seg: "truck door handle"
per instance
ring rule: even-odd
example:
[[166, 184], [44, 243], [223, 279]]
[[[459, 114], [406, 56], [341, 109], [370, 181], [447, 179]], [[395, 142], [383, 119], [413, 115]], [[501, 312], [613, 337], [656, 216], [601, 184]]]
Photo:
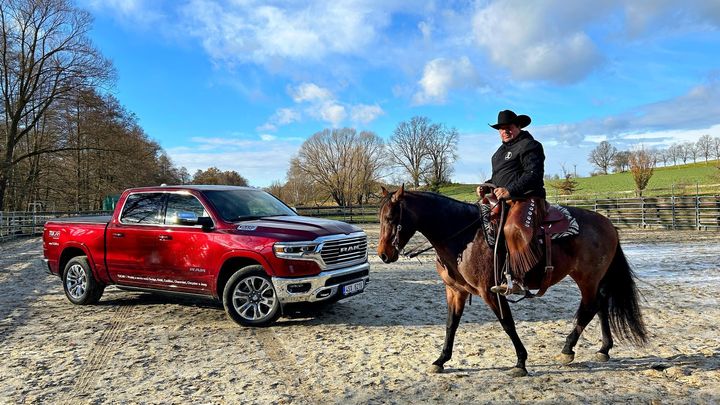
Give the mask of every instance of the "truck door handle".
[[160, 235], [159, 234], [158, 239], [162, 241], [172, 240], [172, 236], [168, 235]]
[[116, 238], [120, 238], [124, 237], [124, 233], [117, 232], [113, 232], [112, 235], [112, 236]]

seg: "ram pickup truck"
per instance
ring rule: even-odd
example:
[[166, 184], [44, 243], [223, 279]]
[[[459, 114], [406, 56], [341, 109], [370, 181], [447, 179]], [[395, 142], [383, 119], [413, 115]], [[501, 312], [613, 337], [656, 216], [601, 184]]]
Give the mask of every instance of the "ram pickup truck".
[[129, 189], [122, 193], [112, 217], [77, 217], [51, 220], [45, 224], [43, 236], [44, 259], [48, 272], [61, 278], [66, 296], [73, 304], [84, 305], [98, 303], [106, 286], [115, 285], [121, 289], [206, 296], [221, 301], [229, 317], [240, 325], [261, 326], [272, 324], [289, 304], [336, 301], [362, 292], [369, 281], [369, 264], [367, 258], [367, 235], [360, 229], [344, 222], [300, 216], [280, 200], [259, 189], [227, 186], [161, 186]]

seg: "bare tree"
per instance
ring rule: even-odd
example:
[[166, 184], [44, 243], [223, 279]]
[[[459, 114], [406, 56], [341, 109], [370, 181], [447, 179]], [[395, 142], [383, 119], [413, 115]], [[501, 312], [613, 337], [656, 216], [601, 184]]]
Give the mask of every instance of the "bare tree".
[[636, 186], [636, 192], [638, 196], [641, 196], [653, 174], [655, 164], [655, 160], [648, 151], [641, 147], [638, 151], [631, 152], [629, 160], [630, 167]]
[[[4, 207], [5, 193], [14, 167], [23, 161], [37, 155], [67, 149], [67, 145], [41, 145], [26, 139], [38, 133], [37, 127], [43, 117], [54, 103], [81, 87], [91, 87], [111, 76], [111, 66], [92, 46], [87, 36], [90, 26], [91, 19], [89, 14], [73, 7], [68, 0], [0, 0], [0, 88], [4, 125], [0, 134], [0, 210]], [[37, 145], [38, 149], [18, 156], [16, 149], [23, 140]]]
[[315, 134], [303, 143], [296, 157], [290, 162], [294, 172], [301, 174], [326, 193], [340, 206], [348, 206], [352, 201], [356, 201], [371, 190], [372, 184], [378, 180], [379, 170], [382, 166], [382, 160], [383, 147], [382, 141], [376, 134], [369, 132], [357, 133], [355, 129], [344, 128], [342, 129], [324, 130]]
[[630, 151], [620, 151], [615, 154], [612, 160], [612, 164], [614, 172], [618, 172], [622, 173], [627, 171], [629, 168], [629, 159]]
[[678, 160], [682, 159], [683, 153], [682, 146], [679, 144], [672, 144], [668, 149], [668, 153], [670, 158], [673, 162], [674, 166], [678, 164]]
[[432, 190], [437, 191], [441, 185], [449, 183], [453, 169], [452, 165], [457, 158], [457, 145], [459, 136], [458, 132], [455, 128], [447, 129], [444, 125], [440, 125], [437, 130], [430, 134], [427, 141], [427, 157], [429, 161], [429, 168], [426, 182]]
[[357, 203], [361, 204], [367, 201], [370, 195], [373, 191], [378, 189], [377, 185], [381, 172], [386, 168], [386, 152], [384, 143], [381, 138], [372, 132], [364, 131], [359, 134], [357, 141], [357, 145], [353, 154], [356, 173], [358, 180], [354, 192]]
[[713, 139], [709, 134], [705, 134], [700, 137], [696, 144], [697, 151], [700, 156], [704, 157], [706, 164], [713, 153]]
[[608, 169], [612, 163], [614, 157], [618, 150], [607, 141], [602, 141], [590, 154], [588, 161], [602, 171], [603, 174], [608, 174]]
[[[699, 151], [696, 143], [692, 142], [687, 142], [683, 144], [683, 146], [686, 156], [692, 158], [694, 163], [698, 162], [697, 161], [697, 158], [699, 154]], [[685, 159], [683, 163], [686, 163]]]
[[428, 162], [429, 150], [428, 146], [429, 140], [440, 129], [438, 124], [432, 124], [428, 118], [424, 117], [414, 116], [409, 122], [403, 121], [398, 124], [390, 138], [388, 150], [391, 160], [395, 165], [403, 169], [409, 176], [414, 187], [419, 188], [421, 179], [426, 175], [428, 169]]
[[713, 155], [715, 159], [719, 159], [720, 161], [720, 137], [714, 137], [713, 140]]

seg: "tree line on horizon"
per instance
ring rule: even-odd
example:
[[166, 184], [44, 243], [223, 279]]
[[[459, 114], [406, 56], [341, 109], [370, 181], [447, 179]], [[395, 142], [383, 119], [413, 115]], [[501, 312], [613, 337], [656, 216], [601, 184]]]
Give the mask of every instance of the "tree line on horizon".
[[[191, 176], [185, 167], [177, 167], [160, 145], [145, 133], [134, 114], [126, 109], [106, 90], [112, 87], [115, 77], [114, 67], [92, 44], [88, 36], [92, 20], [88, 12], [75, 7], [70, 0], [0, 0], [0, 111], [3, 121], [0, 131], [0, 211], [48, 210], [99, 211], [106, 196], [117, 194], [129, 187], [169, 184], [215, 184], [248, 185], [248, 180], [235, 171], [223, 171], [215, 167], [197, 171]], [[456, 155], [458, 131], [423, 117], [414, 117], [397, 125], [389, 141], [385, 142], [376, 133], [348, 128], [322, 130], [311, 136], [291, 159], [286, 181], [273, 184], [268, 190], [295, 205], [332, 201], [340, 206], [367, 201], [380, 183], [409, 181], [415, 188], [423, 186], [434, 189], [450, 181]]]

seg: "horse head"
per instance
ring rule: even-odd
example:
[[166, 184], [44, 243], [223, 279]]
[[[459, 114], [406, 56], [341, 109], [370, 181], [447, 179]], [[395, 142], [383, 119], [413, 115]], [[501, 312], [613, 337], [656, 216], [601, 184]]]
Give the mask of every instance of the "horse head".
[[382, 203], [379, 211], [380, 233], [377, 252], [383, 262], [388, 263], [397, 261], [400, 253], [416, 230], [414, 223], [410, 220], [411, 216], [407, 211], [407, 204], [405, 197], [404, 185], [397, 190], [391, 193], [382, 186]]

